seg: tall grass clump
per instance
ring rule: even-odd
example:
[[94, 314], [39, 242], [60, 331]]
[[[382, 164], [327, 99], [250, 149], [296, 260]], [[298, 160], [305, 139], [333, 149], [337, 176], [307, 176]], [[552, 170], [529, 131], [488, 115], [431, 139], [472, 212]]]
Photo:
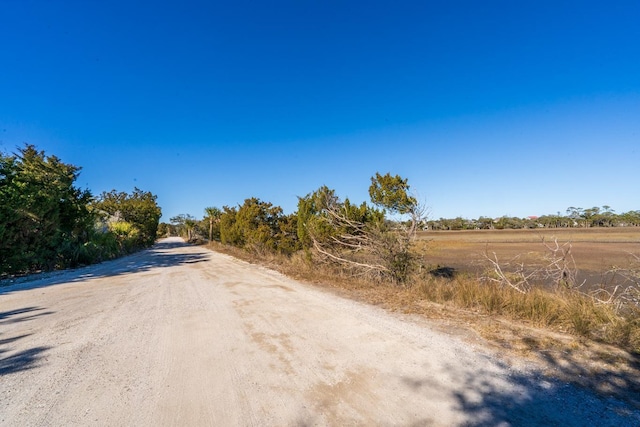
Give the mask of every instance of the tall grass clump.
[[503, 316], [511, 320], [520, 321], [539, 327], [545, 327], [573, 334], [577, 336], [614, 345], [640, 353], [640, 308], [629, 306], [622, 308], [613, 304], [608, 304], [574, 289], [546, 289], [540, 286], [523, 293], [509, 286], [504, 286], [469, 275], [462, 275], [451, 279], [437, 278], [425, 278], [414, 284], [419, 296], [427, 300], [442, 304], [450, 304], [456, 307], [486, 314]]
[[558, 296], [541, 289], [536, 288], [526, 294], [522, 294], [511, 292], [510, 314], [514, 317], [521, 317], [529, 321], [535, 325], [545, 327], [561, 323], [561, 313], [563, 304], [561, 299]]

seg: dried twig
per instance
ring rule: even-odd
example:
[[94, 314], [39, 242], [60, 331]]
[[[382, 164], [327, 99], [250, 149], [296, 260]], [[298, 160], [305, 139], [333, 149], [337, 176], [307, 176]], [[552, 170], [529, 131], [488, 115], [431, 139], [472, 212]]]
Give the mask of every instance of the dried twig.
[[[512, 264], [508, 262], [501, 265], [495, 252], [492, 252], [493, 258], [489, 256], [488, 252], [485, 251], [484, 258], [492, 264], [494, 271], [498, 278], [488, 277], [485, 279], [499, 283], [499, 284], [508, 286], [520, 293], [525, 294], [530, 290], [531, 286], [529, 281], [532, 277], [533, 273], [527, 274], [524, 271], [524, 264], [518, 264], [517, 272], [513, 273], [516, 278], [515, 280], [510, 279], [504, 271], [503, 266], [507, 267]], [[518, 259], [517, 255], [513, 260]]]
[[579, 284], [577, 278], [578, 270], [572, 252], [572, 245], [570, 241], [560, 245], [557, 238], [554, 237], [553, 244], [547, 243], [542, 236], [542, 242], [548, 252], [544, 258], [548, 263], [545, 267], [545, 279], [553, 281], [554, 284], [573, 289], [578, 288], [584, 285], [586, 280]]

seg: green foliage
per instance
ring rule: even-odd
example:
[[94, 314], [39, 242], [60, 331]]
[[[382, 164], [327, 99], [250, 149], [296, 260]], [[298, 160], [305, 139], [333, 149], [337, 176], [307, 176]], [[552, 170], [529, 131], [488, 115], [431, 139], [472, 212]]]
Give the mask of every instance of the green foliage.
[[176, 232], [175, 227], [171, 224], [165, 223], [163, 222], [158, 225], [157, 237], [160, 238], [164, 237], [168, 237], [175, 234]]
[[223, 212], [220, 219], [220, 233], [221, 243], [241, 247], [244, 245], [243, 234], [237, 225], [237, 208], [233, 207], [223, 206]]
[[296, 232], [297, 228], [297, 218], [293, 216], [284, 216], [281, 208], [255, 198], [245, 199], [244, 204], [237, 208], [224, 206], [219, 221], [220, 238], [222, 243], [236, 246], [258, 252], [275, 252], [289, 254], [300, 248]]
[[298, 197], [297, 224], [297, 236], [302, 246], [307, 249], [313, 246], [312, 232], [315, 238], [319, 238], [326, 239], [332, 234], [333, 230], [327, 220], [327, 209], [332, 206], [335, 206], [339, 201], [335, 195], [335, 191], [325, 186], [321, 186], [318, 190], [303, 197]]
[[640, 226], [640, 211], [636, 210], [620, 214], [616, 214], [608, 205], [585, 209], [578, 207], [569, 207], [565, 215], [555, 214], [522, 218], [504, 216], [499, 218], [480, 217], [476, 219], [466, 219], [459, 217], [451, 219], [443, 218], [426, 222], [427, 228], [434, 230], [494, 229], [529, 229], [536, 228], [613, 227], [635, 227]]
[[121, 249], [122, 247], [115, 234], [110, 232], [95, 231], [91, 236], [91, 240], [84, 245], [83, 250], [83, 254], [86, 258], [85, 264], [99, 262], [115, 258], [123, 254]]
[[219, 208], [215, 207], [207, 207], [205, 209], [206, 219], [208, 220], [209, 230], [209, 241], [213, 241], [214, 237], [217, 236], [219, 237], [220, 232], [219, 223], [222, 212]]
[[146, 192], [134, 187], [134, 191], [130, 194], [113, 190], [109, 192], [103, 192], [93, 207], [98, 210], [109, 215], [110, 217], [130, 223], [138, 229], [135, 239], [134, 247], [146, 247], [152, 245], [156, 240], [161, 210], [157, 203], [157, 197], [150, 192]]
[[279, 222], [282, 215], [282, 209], [267, 202], [263, 202], [256, 198], [245, 199], [244, 204], [238, 209], [235, 226], [242, 236], [243, 246], [259, 251], [265, 250], [278, 251]]
[[383, 176], [376, 172], [376, 176], [371, 178], [371, 185], [369, 188], [369, 193], [372, 203], [380, 207], [387, 209], [392, 213], [407, 214], [415, 212], [418, 203], [416, 199], [408, 194], [410, 187], [407, 179], [402, 179], [399, 175], [391, 176], [389, 172]]
[[[112, 258], [140, 247], [152, 244], [155, 240], [160, 212], [154, 195], [137, 189], [131, 194], [111, 192], [103, 194], [95, 203], [90, 192], [73, 186], [82, 168], [63, 162], [55, 156], [49, 156], [32, 145], [26, 145], [13, 155], [0, 154], [0, 275], [29, 273], [33, 271], [72, 267]], [[122, 219], [125, 223], [113, 223]]]
[[80, 168], [63, 162], [55, 156], [47, 156], [43, 151], [39, 151], [32, 145], [26, 145], [16, 155], [0, 155], [0, 274], [10, 274], [23, 273], [35, 270], [47, 270], [77, 265], [83, 257], [81, 248], [89, 239], [94, 222], [94, 218], [88, 207], [92, 194], [87, 190], [81, 190], [73, 185], [80, 172]]
[[[384, 211], [373, 208], [364, 202], [359, 205], [353, 204], [348, 198], [343, 202], [335, 195], [335, 191], [324, 186], [298, 200], [298, 215], [297, 233], [302, 246], [307, 250], [313, 249], [323, 260], [338, 264], [357, 275], [366, 274], [373, 278], [386, 277], [397, 283], [405, 282], [414, 263], [414, 258], [409, 249], [409, 236], [401, 227], [396, 227], [385, 220]], [[399, 201], [394, 205], [385, 202], [386, 207], [400, 213], [412, 203], [411, 213], [415, 211], [415, 199], [390, 196], [388, 182], [381, 187], [372, 191], [380, 199]], [[397, 177], [402, 184], [408, 189], [406, 181]], [[404, 208], [399, 206], [403, 199]]]
[[289, 215], [280, 217], [278, 223], [278, 231], [276, 235], [277, 249], [279, 253], [290, 255], [297, 251], [302, 247], [297, 235], [298, 223], [298, 217], [294, 213]]
[[189, 214], [180, 214], [176, 216], [169, 219], [177, 234], [189, 242], [195, 242], [199, 240], [202, 236], [202, 231], [200, 222], [196, 218]]
[[126, 221], [118, 221], [109, 223], [109, 230], [115, 237], [120, 253], [129, 253], [136, 249], [139, 243], [140, 229], [135, 225]]

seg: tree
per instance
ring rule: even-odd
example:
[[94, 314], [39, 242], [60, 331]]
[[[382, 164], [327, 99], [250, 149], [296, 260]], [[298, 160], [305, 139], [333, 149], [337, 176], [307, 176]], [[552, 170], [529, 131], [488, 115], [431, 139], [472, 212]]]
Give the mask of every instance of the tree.
[[[373, 204], [384, 210], [380, 210], [365, 203], [358, 205], [351, 203], [347, 198], [343, 202], [335, 195], [335, 191], [324, 186], [302, 198], [298, 201], [298, 236], [304, 247], [310, 247], [325, 261], [335, 263], [358, 275], [365, 274], [373, 278], [387, 277], [396, 282], [401, 283], [405, 282], [414, 263], [414, 258], [410, 250], [411, 240], [415, 234], [417, 225], [422, 219], [421, 211], [415, 198], [408, 195], [409, 187], [406, 179], [388, 174], [383, 176], [376, 172], [369, 190]], [[385, 210], [398, 215], [410, 215], [410, 222], [407, 228], [402, 222], [385, 220]]]
[[223, 244], [232, 245], [242, 247], [244, 244], [243, 236], [236, 224], [237, 220], [237, 208], [235, 207], [223, 206], [222, 211], [223, 211], [220, 218], [220, 239]]
[[219, 221], [221, 242], [239, 247], [259, 253], [266, 252], [277, 252], [283, 254], [291, 254], [300, 247], [296, 232], [297, 228], [297, 218], [291, 215], [287, 216], [283, 215], [282, 208], [256, 198], [249, 198], [239, 207], [224, 207]]
[[493, 218], [486, 217], [482, 216], [481, 215], [478, 219], [478, 227], [481, 229], [493, 229], [494, 227], [494, 223]]
[[196, 218], [189, 214], [180, 214], [170, 218], [170, 222], [176, 229], [177, 233], [188, 241], [192, 241], [194, 237], [194, 231], [197, 223]]
[[206, 217], [208, 218], [209, 224], [209, 242], [213, 241], [213, 233], [214, 223], [218, 223], [220, 219], [222, 212], [219, 208], [215, 207], [206, 207], [205, 210]]
[[[364, 203], [358, 207], [351, 204], [348, 199], [343, 202], [335, 195], [335, 191], [323, 185], [318, 190], [298, 199], [298, 236], [308, 247], [312, 247], [322, 258], [329, 262], [337, 263], [352, 271], [379, 274], [384, 274], [388, 269], [372, 256], [374, 243], [372, 238], [373, 228], [366, 219], [373, 219], [373, 212], [366, 212], [373, 209]], [[382, 211], [377, 211], [378, 225], [383, 224], [384, 216]]]
[[32, 145], [25, 145], [17, 154], [0, 156], [0, 272], [16, 273], [42, 269], [47, 270], [64, 267], [82, 262], [82, 246], [88, 241], [93, 225], [93, 217], [87, 206], [91, 199], [91, 193], [87, 190], [81, 190], [73, 185], [82, 168], [64, 163], [57, 156], [47, 156], [43, 151], [39, 151]]
[[[330, 189], [326, 186], [321, 186], [318, 190], [303, 197], [298, 197], [297, 224], [297, 236], [303, 248], [308, 249], [314, 245], [314, 236], [316, 239], [319, 235], [325, 235], [330, 229], [329, 227], [324, 230], [317, 229], [318, 226], [317, 221], [313, 221], [317, 216], [338, 204], [339, 200], [335, 194], [335, 190]], [[314, 226], [314, 231], [309, 228]]]
[[291, 214], [286, 216], [281, 216], [278, 221], [278, 232], [276, 238], [279, 253], [290, 255], [302, 248], [302, 246], [298, 238], [297, 234], [298, 218], [296, 214]]
[[251, 198], [245, 200], [242, 206], [238, 209], [236, 225], [243, 235], [244, 245], [260, 253], [264, 249], [275, 251], [277, 247], [276, 238], [278, 230], [278, 221], [279, 217], [282, 213], [282, 209], [278, 206], [274, 206], [268, 202], [264, 202], [257, 198]]
[[588, 227], [596, 224], [593, 223], [597, 222], [597, 218], [600, 214], [600, 208], [598, 207], [591, 207], [593, 208], [584, 209], [582, 213], [582, 217], [584, 220], [584, 227]]
[[81, 171], [80, 167], [62, 162], [58, 157], [46, 154], [27, 144], [14, 155], [0, 154], [0, 275], [27, 273], [38, 270], [72, 267], [112, 258], [140, 247], [152, 244], [155, 240], [161, 211], [153, 194], [136, 189], [131, 195], [114, 191], [102, 194], [98, 200], [94, 200], [89, 190], [78, 189], [74, 184]]
[[160, 222], [158, 227], [158, 231], [157, 233], [158, 237], [167, 237], [171, 236], [174, 231], [173, 229], [176, 228], [172, 225], [164, 222]]
[[416, 198], [410, 195], [409, 190], [408, 179], [402, 179], [399, 175], [391, 176], [390, 172], [383, 176], [376, 172], [376, 176], [371, 178], [371, 185], [369, 188], [369, 193], [372, 203], [384, 209], [388, 210], [393, 214], [410, 215], [410, 226], [408, 232], [409, 237], [414, 238], [417, 227], [417, 224], [424, 218], [424, 210], [420, 207]]
[[159, 222], [161, 215], [161, 209], [157, 203], [157, 197], [150, 192], [146, 192], [134, 187], [134, 191], [130, 194], [113, 190], [109, 192], [103, 192], [94, 205], [96, 209], [113, 217], [133, 224], [140, 231], [136, 235], [136, 246], [141, 247], [151, 246], [156, 240]]
[[413, 197], [409, 195], [409, 191], [410, 187], [407, 179], [402, 179], [399, 175], [393, 176], [388, 173], [382, 177], [377, 171], [375, 177], [371, 177], [371, 185], [369, 188], [369, 193], [372, 203], [380, 207], [387, 209], [392, 213], [409, 214], [416, 210], [417, 204], [417, 200]]
[[[580, 225], [580, 224], [579, 220], [584, 218], [584, 209], [580, 207], [569, 207], [566, 212], [570, 219], [572, 219], [575, 225]], [[583, 225], [586, 227], [586, 220]]]
[[63, 163], [58, 157], [39, 151], [32, 145], [27, 144], [14, 155], [0, 155], [0, 273], [19, 273], [42, 269], [47, 270], [75, 265], [83, 260], [83, 246], [89, 239], [93, 226], [93, 217], [88, 207], [92, 194], [87, 190], [82, 190], [73, 186], [82, 168], [69, 164]]
[[628, 226], [640, 226], [640, 210], [633, 210], [635, 211], [631, 211], [621, 214], [620, 217], [623, 223]]

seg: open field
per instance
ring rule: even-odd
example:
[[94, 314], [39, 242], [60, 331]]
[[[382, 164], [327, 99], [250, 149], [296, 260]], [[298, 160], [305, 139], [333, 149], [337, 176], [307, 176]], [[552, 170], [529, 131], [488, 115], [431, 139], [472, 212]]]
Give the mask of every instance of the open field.
[[589, 286], [601, 285], [610, 286], [620, 279], [609, 273], [614, 266], [624, 268], [630, 265], [633, 260], [632, 254], [640, 255], [640, 228], [634, 227], [593, 228], [506, 230], [433, 231], [420, 232], [418, 236], [418, 246], [428, 264], [454, 268], [458, 272], [480, 273], [491, 266], [485, 256], [485, 252], [492, 256], [494, 252], [500, 262], [507, 262], [518, 256], [521, 262], [533, 262], [549, 252], [543, 244], [543, 240], [554, 245], [555, 238], [560, 245], [570, 242], [572, 255], [577, 269], [579, 281], [586, 280]]

